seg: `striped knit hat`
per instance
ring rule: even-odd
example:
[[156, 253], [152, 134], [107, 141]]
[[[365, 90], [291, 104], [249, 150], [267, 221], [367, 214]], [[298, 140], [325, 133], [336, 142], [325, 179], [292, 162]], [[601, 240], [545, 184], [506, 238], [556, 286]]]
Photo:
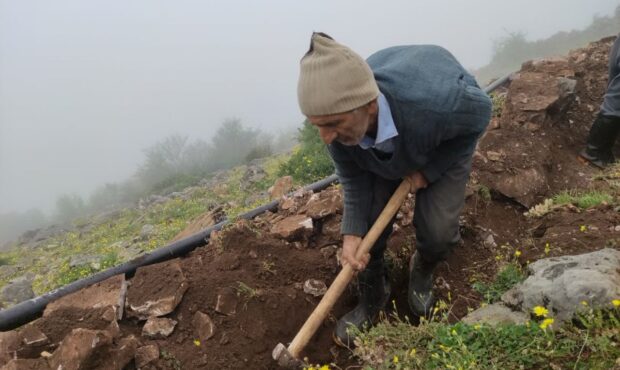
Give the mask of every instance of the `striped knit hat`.
[[307, 116], [327, 115], [347, 112], [364, 105], [373, 100], [379, 95], [379, 90], [373, 74], [368, 64], [356, 53], [349, 48], [336, 42], [328, 35], [316, 32], [312, 34], [310, 48], [301, 60], [300, 65], [300, 74], [298, 84], [298, 100], [302, 113]]

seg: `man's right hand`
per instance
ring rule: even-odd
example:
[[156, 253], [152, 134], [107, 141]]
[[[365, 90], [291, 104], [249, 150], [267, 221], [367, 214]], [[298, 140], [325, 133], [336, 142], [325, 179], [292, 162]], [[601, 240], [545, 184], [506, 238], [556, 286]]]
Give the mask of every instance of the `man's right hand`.
[[343, 235], [343, 243], [342, 262], [343, 266], [348, 263], [352, 268], [357, 271], [361, 271], [365, 269], [371, 256], [367, 253], [360, 259], [356, 259], [355, 256], [360, 244], [361, 244], [362, 238], [358, 236], [354, 235]]

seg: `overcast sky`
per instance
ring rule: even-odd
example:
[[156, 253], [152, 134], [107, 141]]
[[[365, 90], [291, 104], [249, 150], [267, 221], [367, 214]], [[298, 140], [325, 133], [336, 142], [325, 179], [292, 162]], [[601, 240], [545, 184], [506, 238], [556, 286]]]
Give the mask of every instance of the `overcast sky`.
[[244, 124], [268, 130], [299, 125], [303, 118], [297, 108], [296, 89], [299, 59], [307, 49], [311, 31], [324, 31], [366, 57], [378, 49], [399, 44], [432, 43], [446, 47], [468, 68], [480, 67], [490, 60], [493, 40], [513, 31], [524, 31], [530, 40], [545, 38], [560, 30], [583, 29], [589, 25], [594, 15], [611, 16], [619, 0], [511, 1], [486, 0], [326, 1], [271, 1], [41, 0], [0, 0], [0, 212], [39, 207], [49, 212], [58, 194], [75, 192], [86, 196], [98, 185], [122, 180], [130, 176], [143, 158], [142, 149], [171, 134], [179, 134], [208, 140], [214, 130], [225, 118], [238, 117]]

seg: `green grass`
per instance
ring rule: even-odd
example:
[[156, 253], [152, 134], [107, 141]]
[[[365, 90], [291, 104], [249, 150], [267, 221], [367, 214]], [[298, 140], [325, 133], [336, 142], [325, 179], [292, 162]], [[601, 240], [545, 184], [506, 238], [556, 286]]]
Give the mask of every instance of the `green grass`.
[[520, 282], [524, 280], [525, 276], [520, 266], [515, 263], [511, 263], [504, 266], [499, 272], [495, 278], [495, 280], [489, 283], [481, 282], [476, 282], [472, 284], [472, 287], [482, 295], [486, 303], [492, 303], [500, 299], [501, 295]]
[[587, 191], [583, 192], [579, 191], [563, 191], [552, 198], [554, 205], [566, 205], [571, 204], [582, 209], [590, 208], [604, 203], [608, 204], [613, 201], [613, 197], [607, 193], [599, 191]]
[[448, 324], [445, 318], [434, 321], [424, 321], [416, 327], [397, 319], [382, 322], [366, 333], [361, 333], [357, 340], [358, 346], [353, 352], [366, 363], [365, 369], [548, 369], [552, 363], [556, 368], [569, 369], [611, 369], [620, 355], [618, 343], [620, 339], [620, 310], [616, 309], [609, 310], [593, 310], [580, 316], [577, 324], [570, 323], [554, 330], [550, 328], [542, 329], [539, 322], [532, 320], [523, 325], [506, 325], [495, 327], [484, 325], [469, 325], [462, 323]]
[[[88, 232], [73, 231], [60, 234], [47, 240], [39, 247], [31, 249], [17, 248], [0, 253], [0, 265], [5, 264], [24, 266], [25, 270], [18, 273], [32, 272], [36, 275], [33, 285], [34, 292], [38, 295], [122, 263], [127, 260], [124, 248], [120, 242], [130, 243], [133, 249], [147, 252], [166, 245], [194, 219], [218, 204], [224, 206], [224, 211], [229, 219], [233, 219], [240, 214], [269, 201], [268, 195], [251, 198], [251, 196], [265, 192], [277, 179], [280, 166], [289, 157], [281, 155], [268, 158], [262, 166], [266, 176], [258, 182], [241, 184], [247, 167], [241, 166], [230, 171], [225, 181], [216, 188], [198, 188], [189, 195], [188, 199], [176, 198], [149, 207], [143, 210], [133, 209], [126, 209], [115, 219], [92, 227]], [[70, 267], [71, 257], [78, 255], [88, 255], [99, 256], [99, 263]], [[145, 239], [140, 237], [141, 228], [147, 224], [154, 225], [154, 233]], [[75, 220], [76, 224], [87, 225], [91, 222], [87, 219]], [[14, 275], [0, 280], [0, 288], [10, 280]]]

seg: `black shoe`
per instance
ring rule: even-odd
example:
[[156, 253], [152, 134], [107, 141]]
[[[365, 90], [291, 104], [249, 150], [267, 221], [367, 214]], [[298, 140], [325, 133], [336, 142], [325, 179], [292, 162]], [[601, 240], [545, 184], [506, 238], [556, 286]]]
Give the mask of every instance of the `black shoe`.
[[384, 308], [389, 300], [390, 294], [390, 285], [386, 275], [383, 260], [370, 261], [365, 270], [358, 274], [358, 278], [359, 301], [357, 306], [337, 321], [333, 337], [337, 344], [350, 348], [354, 347], [355, 330], [350, 330], [354, 327], [359, 330], [365, 330], [372, 326], [374, 322], [378, 319], [379, 314]]
[[580, 156], [599, 168], [604, 168], [608, 165], [615, 162], [612, 148], [620, 131], [620, 118], [614, 117], [609, 117], [599, 114], [595, 120], [590, 130], [586, 147], [580, 152]]
[[429, 317], [432, 312], [433, 307], [435, 303], [435, 299], [432, 291], [433, 283], [433, 272], [437, 263], [435, 262], [431, 263], [426, 261], [421, 257], [420, 253], [417, 252], [410, 258], [409, 272], [408, 303], [412, 313], [420, 317]]

